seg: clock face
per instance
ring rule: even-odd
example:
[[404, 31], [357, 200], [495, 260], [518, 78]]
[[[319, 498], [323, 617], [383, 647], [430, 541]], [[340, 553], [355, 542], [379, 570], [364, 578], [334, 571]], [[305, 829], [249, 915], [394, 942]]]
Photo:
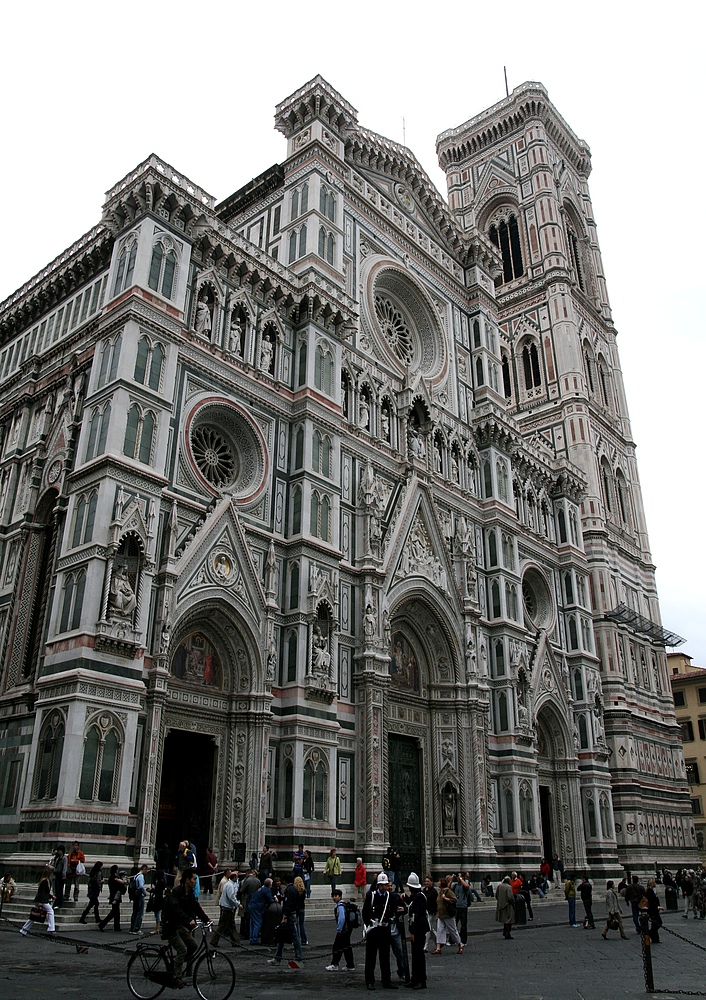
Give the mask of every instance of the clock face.
[[53, 485], [59, 479], [62, 469], [62, 462], [59, 460], [55, 460], [48, 470], [47, 477], [48, 482]]

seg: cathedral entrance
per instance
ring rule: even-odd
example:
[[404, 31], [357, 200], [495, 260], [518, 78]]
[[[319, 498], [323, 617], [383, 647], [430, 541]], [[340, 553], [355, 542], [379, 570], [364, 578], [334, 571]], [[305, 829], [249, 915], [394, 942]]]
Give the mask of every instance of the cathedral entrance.
[[202, 859], [212, 839], [212, 811], [213, 777], [215, 770], [215, 743], [213, 737], [174, 729], [167, 732], [164, 748], [156, 843], [158, 847], [166, 843], [170, 849], [176, 850], [179, 841], [188, 837], [197, 847], [197, 859]]
[[421, 752], [416, 739], [391, 733], [388, 738], [388, 794], [389, 844], [398, 851], [402, 858], [402, 870], [405, 878], [412, 870], [421, 875], [423, 869], [422, 862], [423, 854], [422, 832], [424, 827], [422, 807], [422, 777], [420, 761]]
[[540, 814], [542, 843], [542, 852], [544, 857], [551, 863], [554, 851], [552, 835], [550, 789], [545, 785], [539, 785], [539, 792]]

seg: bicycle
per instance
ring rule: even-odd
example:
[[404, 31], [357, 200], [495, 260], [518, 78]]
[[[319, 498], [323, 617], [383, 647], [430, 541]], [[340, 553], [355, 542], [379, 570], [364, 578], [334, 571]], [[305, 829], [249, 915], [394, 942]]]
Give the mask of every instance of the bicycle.
[[[139, 943], [127, 966], [127, 984], [133, 996], [141, 1000], [155, 1000], [166, 988], [179, 989], [182, 984], [177, 981], [174, 972], [175, 955], [171, 944], [160, 946]], [[235, 988], [235, 969], [230, 959], [215, 948], [209, 948], [206, 931], [210, 926], [198, 921], [196, 927], [201, 930], [201, 940], [191, 960], [193, 986], [202, 1000], [228, 1000]]]

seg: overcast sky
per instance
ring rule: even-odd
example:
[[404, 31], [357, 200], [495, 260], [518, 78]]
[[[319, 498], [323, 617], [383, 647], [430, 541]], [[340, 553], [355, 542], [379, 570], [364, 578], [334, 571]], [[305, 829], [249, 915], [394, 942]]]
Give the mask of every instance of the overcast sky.
[[435, 138], [504, 97], [503, 64], [511, 89], [527, 80], [542, 81], [562, 116], [592, 150], [591, 190], [628, 397], [665, 627], [688, 639], [682, 650], [706, 667], [706, 533], [704, 513], [704, 408], [706, 357], [704, 332], [703, 83], [704, 3], [677, 0], [659, 7], [619, 0], [544, 6], [507, 0], [501, 5], [451, 1], [441, 4], [280, 2], [243, 5], [202, 0], [197, 4], [124, 0], [119, 4], [40, 1], [31, 5], [4, 3], [0, 18], [3, 53], [0, 68], [3, 209], [0, 248], [0, 300], [8, 295], [100, 220], [104, 192], [153, 151], [220, 200], [286, 154], [285, 139], [272, 129], [275, 105], [319, 72], [358, 110], [361, 125], [401, 142], [406, 120], [406, 142], [445, 196], [445, 182], [435, 157]]

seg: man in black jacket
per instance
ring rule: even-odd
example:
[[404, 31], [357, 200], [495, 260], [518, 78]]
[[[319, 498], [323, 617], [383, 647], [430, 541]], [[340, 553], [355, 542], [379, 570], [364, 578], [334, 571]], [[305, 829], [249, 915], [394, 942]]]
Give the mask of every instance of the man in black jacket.
[[388, 876], [383, 872], [378, 876], [377, 885], [367, 891], [362, 911], [362, 917], [366, 930], [365, 982], [369, 990], [375, 989], [375, 966], [379, 955], [380, 973], [383, 989], [398, 989], [391, 981], [390, 970], [391, 922], [394, 916], [387, 887], [389, 883]]
[[424, 949], [426, 936], [429, 926], [427, 911], [427, 900], [420, 884], [417, 874], [413, 872], [409, 876], [407, 887], [411, 890], [412, 897], [409, 906], [409, 937], [411, 945], [411, 978], [408, 987], [415, 989], [427, 989], [425, 953]]
[[211, 920], [201, 907], [194, 895], [197, 875], [195, 869], [182, 871], [180, 884], [164, 897], [162, 917], [162, 937], [167, 939], [173, 947], [175, 954], [174, 972], [176, 985], [184, 985], [182, 978], [185, 958], [187, 963], [187, 976], [193, 955], [197, 948], [197, 944], [191, 933], [198, 918], [207, 925]]

